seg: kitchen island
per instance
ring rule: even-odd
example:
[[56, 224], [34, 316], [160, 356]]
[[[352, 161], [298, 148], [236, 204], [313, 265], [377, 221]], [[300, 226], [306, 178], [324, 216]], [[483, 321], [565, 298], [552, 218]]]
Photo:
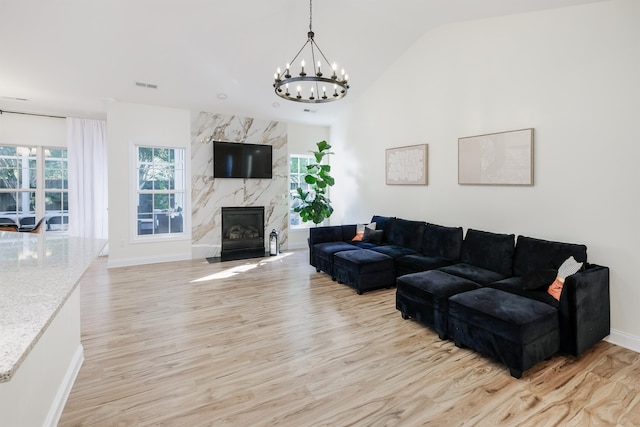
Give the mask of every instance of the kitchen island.
[[69, 237], [61, 233], [24, 233], [0, 232], [0, 411], [3, 426], [55, 426], [83, 360], [83, 350], [80, 338], [80, 296], [78, 286], [79, 280], [104, 247], [107, 241]]

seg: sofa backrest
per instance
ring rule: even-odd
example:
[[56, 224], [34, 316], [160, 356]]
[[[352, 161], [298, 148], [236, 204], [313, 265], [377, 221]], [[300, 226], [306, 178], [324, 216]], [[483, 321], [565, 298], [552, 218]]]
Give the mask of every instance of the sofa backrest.
[[390, 230], [385, 240], [388, 244], [400, 246], [411, 249], [417, 252], [421, 250], [424, 230], [426, 224], [422, 221], [416, 221], [394, 218], [391, 222]]
[[381, 216], [377, 215], [373, 215], [371, 221], [376, 223], [376, 230], [384, 230], [383, 241], [386, 242], [390, 234], [391, 227], [392, 221], [395, 217]]
[[356, 234], [356, 224], [351, 224], [347, 225], [344, 225], [340, 226], [340, 227], [342, 231], [342, 237], [340, 240], [347, 242], [353, 241], [352, 240]]
[[463, 227], [451, 227], [428, 223], [426, 223], [424, 231], [421, 252], [429, 256], [435, 256], [445, 258], [451, 260], [457, 260], [460, 258], [463, 239]]
[[502, 234], [470, 229], [468, 229], [463, 242], [460, 260], [465, 263], [503, 274], [506, 276], [511, 276], [515, 249], [515, 234]]
[[579, 262], [587, 262], [587, 247], [581, 244], [565, 243], [545, 240], [522, 236], [518, 236], [514, 257], [513, 272], [514, 276], [520, 276], [537, 270], [557, 268], [568, 258], [572, 256]]

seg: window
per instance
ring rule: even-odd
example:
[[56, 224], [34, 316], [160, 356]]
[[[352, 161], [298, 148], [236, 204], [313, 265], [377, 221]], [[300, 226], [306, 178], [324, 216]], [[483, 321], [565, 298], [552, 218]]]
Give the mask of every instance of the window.
[[185, 209], [186, 193], [185, 149], [149, 147], [137, 146], [136, 151], [136, 164], [137, 186], [136, 194], [137, 212], [137, 235], [175, 235], [184, 233], [184, 218], [183, 213]]
[[44, 171], [44, 197], [45, 211], [47, 219], [48, 230], [67, 230], [68, 226], [68, 162], [66, 149], [52, 148], [46, 148], [44, 151], [45, 166]]
[[0, 146], [0, 223], [13, 223], [22, 227], [35, 225], [38, 218], [46, 217], [46, 231], [63, 231], [68, 229], [68, 174], [67, 149], [59, 148], [32, 146]]
[[307, 172], [307, 165], [308, 165], [314, 162], [314, 157], [310, 155], [290, 155], [290, 172], [289, 176], [290, 188], [290, 210], [289, 219], [291, 228], [301, 228], [308, 227], [313, 224], [306, 224], [302, 222], [298, 213], [294, 212], [295, 207], [300, 204], [300, 200], [293, 197], [298, 193], [296, 188], [301, 187], [305, 192], [311, 190], [311, 185], [306, 183], [304, 179]]

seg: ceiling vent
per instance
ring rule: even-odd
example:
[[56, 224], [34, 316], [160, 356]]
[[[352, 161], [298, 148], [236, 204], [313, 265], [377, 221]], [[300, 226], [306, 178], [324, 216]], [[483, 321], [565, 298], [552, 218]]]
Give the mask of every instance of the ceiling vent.
[[143, 87], [152, 89], [156, 89], [159, 87], [155, 84], [140, 82], [135, 82], [135, 85], [139, 87]]

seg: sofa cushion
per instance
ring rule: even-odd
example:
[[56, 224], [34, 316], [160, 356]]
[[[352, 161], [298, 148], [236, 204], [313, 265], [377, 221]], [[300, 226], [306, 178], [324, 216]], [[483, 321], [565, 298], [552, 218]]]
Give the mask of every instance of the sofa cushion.
[[346, 242], [335, 241], [331, 242], [317, 243], [312, 247], [313, 251], [310, 251], [311, 263], [318, 271], [323, 271], [332, 276], [334, 275], [334, 254], [343, 251], [361, 250], [356, 246]]
[[395, 259], [400, 257], [417, 253], [417, 252], [409, 248], [403, 246], [393, 245], [382, 245], [376, 246], [370, 249], [379, 253], [384, 254], [391, 257]]
[[[538, 338], [546, 336], [550, 332], [559, 328], [558, 313], [556, 309], [545, 304], [527, 298], [490, 288], [481, 288], [474, 290], [453, 295], [449, 300], [449, 314], [462, 322], [473, 325], [498, 335], [515, 344], [522, 345], [533, 341]], [[473, 342], [475, 337], [468, 337], [464, 342], [471, 347], [476, 348], [468, 343]], [[554, 347], [559, 348], [559, 341], [556, 335]]]
[[371, 249], [379, 246], [379, 244], [371, 242], [355, 241], [351, 241], [350, 243], [359, 248], [364, 249]]
[[359, 250], [355, 251], [342, 251], [335, 254], [335, 262], [340, 265], [355, 269], [359, 272], [363, 273], [374, 272], [379, 272], [388, 270], [393, 271], [394, 265], [391, 258], [383, 254], [368, 250]]
[[437, 269], [449, 274], [464, 278], [475, 282], [481, 285], [487, 285], [493, 282], [504, 279], [506, 276], [500, 273], [470, 264], [464, 263], [457, 263], [452, 265], [443, 267]]
[[340, 240], [347, 242], [351, 241], [356, 232], [356, 229], [357, 225], [355, 224], [351, 224], [347, 225], [342, 225], [338, 227], [340, 227], [342, 236]]
[[497, 289], [514, 294], [522, 296], [538, 301], [543, 302], [555, 308], [559, 308], [559, 302], [546, 292], [548, 285], [542, 288], [526, 290], [523, 287], [522, 283], [523, 277], [513, 276], [488, 284], [487, 287]]
[[335, 241], [337, 242], [331, 242], [319, 243], [314, 246], [314, 252], [317, 257], [324, 259], [331, 260], [335, 253], [347, 250], [355, 250], [359, 249], [358, 247], [349, 243], [345, 242]]
[[460, 277], [451, 275], [437, 270], [431, 270], [405, 275], [397, 279], [397, 290], [409, 290], [410, 293], [418, 297], [431, 299], [434, 295], [445, 299], [462, 292], [480, 288], [478, 284]]
[[390, 229], [388, 233], [385, 232], [386, 239], [385, 239], [388, 244], [395, 245], [411, 249], [415, 252], [419, 252], [421, 249], [425, 223], [421, 221], [414, 221], [396, 218], [391, 221]]
[[524, 274], [521, 281], [523, 290], [527, 290], [546, 289], [556, 278], [558, 274], [558, 269], [545, 269], [537, 270]]
[[403, 256], [396, 259], [397, 276], [413, 273], [431, 270], [450, 265], [455, 262], [448, 259], [436, 256], [429, 256], [421, 253], [419, 254], [412, 254]]
[[459, 260], [463, 241], [463, 231], [462, 227], [450, 227], [427, 223], [424, 230], [421, 252], [426, 255], [433, 257], [438, 257], [453, 260]]
[[468, 229], [462, 245], [461, 258], [461, 262], [468, 264], [498, 273], [502, 275], [498, 280], [512, 275], [512, 267], [514, 255], [514, 250], [515, 234], [502, 234], [476, 230], [474, 229]]
[[371, 222], [373, 223], [365, 224], [357, 224], [356, 227], [355, 235], [353, 236], [351, 240], [354, 241], [362, 241], [366, 229], [370, 229], [375, 230], [376, 226], [376, 222]]
[[392, 221], [395, 217], [381, 216], [377, 215], [373, 215], [371, 221], [369, 222], [375, 222], [376, 224], [376, 229], [379, 230], [384, 230], [385, 240], [388, 236], [390, 231]]
[[513, 268], [513, 274], [517, 276], [522, 276], [527, 273], [537, 270], [553, 268], [557, 269], [568, 257], [573, 256], [579, 262], [587, 262], [587, 246], [580, 244], [564, 243], [539, 239], [523, 236], [518, 236], [514, 257]]
[[346, 284], [355, 288], [359, 294], [366, 290], [376, 289], [383, 287], [392, 287], [395, 283], [395, 268], [393, 259], [382, 254], [369, 250], [363, 249], [363, 250], [339, 252], [335, 257], [335, 276], [338, 281]]
[[549, 358], [560, 349], [559, 315], [558, 310], [546, 304], [527, 298], [490, 288], [486, 287], [454, 295], [449, 300], [448, 333], [458, 347], [465, 346], [496, 359], [508, 366], [513, 377], [520, 378], [523, 372], [544, 359]]
[[362, 242], [368, 242], [376, 244], [381, 244], [383, 240], [384, 234], [384, 230], [375, 230], [368, 227], [366, 227], [363, 234]]
[[435, 328], [441, 338], [446, 338], [448, 327], [448, 298], [456, 294], [479, 288], [477, 283], [436, 270], [430, 270], [412, 274], [408, 274], [397, 278], [396, 307], [403, 313], [427, 325]]

